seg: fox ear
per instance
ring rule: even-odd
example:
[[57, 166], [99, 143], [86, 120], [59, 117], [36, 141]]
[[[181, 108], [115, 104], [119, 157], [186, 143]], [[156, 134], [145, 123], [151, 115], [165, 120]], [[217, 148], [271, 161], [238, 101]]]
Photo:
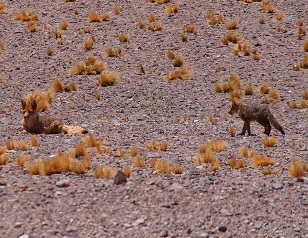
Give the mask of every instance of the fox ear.
[[34, 100], [31, 102], [31, 106], [34, 111], [37, 107], [37, 103], [36, 100]]
[[237, 97], [233, 97], [232, 99], [231, 97], [232, 102], [237, 105], [241, 104], [240, 103], [240, 101]]
[[25, 109], [26, 105], [26, 104], [25, 100], [21, 99], [22, 109]]

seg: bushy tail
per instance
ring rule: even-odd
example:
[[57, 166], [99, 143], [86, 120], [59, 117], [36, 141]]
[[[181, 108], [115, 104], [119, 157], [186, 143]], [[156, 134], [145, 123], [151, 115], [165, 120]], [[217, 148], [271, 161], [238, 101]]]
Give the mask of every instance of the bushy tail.
[[285, 135], [284, 129], [283, 128], [274, 117], [272, 114], [269, 114], [268, 119], [271, 125], [272, 125], [284, 135]]
[[79, 126], [73, 126], [65, 125], [64, 124], [63, 129], [64, 134], [87, 134], [88, 132], [89, 131], [84, 128]]

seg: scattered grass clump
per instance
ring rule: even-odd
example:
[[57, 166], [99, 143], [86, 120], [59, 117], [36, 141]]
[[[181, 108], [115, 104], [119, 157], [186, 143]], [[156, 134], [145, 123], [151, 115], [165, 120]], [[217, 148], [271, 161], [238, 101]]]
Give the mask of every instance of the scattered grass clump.
[[24, 21], [37, 21], [39, 17], [39, 14], [35, 13], [33, 13], [31, 9], [27, 9], [29, 10], [24, 10], [20, 13], [17, 13], [13, 15], [13, 19], [15, 20]]
[[283, 19], [283, 13], [279, 12], [281, 13], [277, 13], [275, 16], [275, 19], [278, 20], [278, 21]]
[[122, 42], [128, 42], [129, 37], [128, 34], [120, 34], [119, 37], [119, 41]]
[[106, 51], [106, 56], [109, 57], [119, 57], [123, 56], [123, 52], [124, 52], [122, 47], [118, 47], [118, 49], [116, 49], [112, 47], [108, 47], [107, 49], [106, 47], [105, 53]]
[[88, 21], [91, 22], [96, 22], [107, 21], [110, 17], [110, 13], [108, 12], [103, 13], [103, 15], [101, 15], [96, 11], [92, 12], [88, 17]]
[[256, 154], [251, 158], [254, 165], [257, 166], [263, 166], [274, 165], [275, 163], [276, 162], [272, 159], [264, 155], [258, 154]]
[[185, 67], [186, 66], [183, 66], [176, 70], [165, 75], [165, 77], [169, 82], [175, 80], [188, 80], [192, 78], [193, 76], [193, 72]]
[[263, 1], [263, 5], [261, 10], [263, 11], [261, 12], [268, 13], [272, 13], [276, 10], [275, 9], [272, 5], [272, 3], [270, 0], [269, 2]]
[[270, 137], [262, 139], [262, 144], [267, 147], [273, 147], [277, 142], [277, 138], [273, 136], [274, 137]]
[[162, 151], [166, 151], [169, 145], [169, 142], [168, 141], [164, 141], [164, 142], [160, 144], [159, 149]]
[[174, 67], [181, 67], [184, 63], [184, 57], [180, 56], [176, 56], [173, 60], [172, 63]]
[[4, 3], [0, 3], [0, 14], [1, 14], [5, 13], [4, 8], [5, 10], [6, 4]]
[[299, 108], [306, 109], [304, 108], [308, 108], [308, 100], [304, 101], [300, 101], [299, 104]]
[[303, 43], [303, 50], [306, 52], [308, 52], [308, 39], [306, 39]]
[[237, 21], [235, 20], [228, 22], [225, 24], [225, 28], [228, 30], [236, 29], [237, 27]]
[[120, 6], [116, 5], [113, 9], [113, 13], [116, 15], [121, 14], [119, 13], [123, 10], [122, 9]]
[[218, 152], [219, 152], [225, 149], [227, 145], [227, 142], [223, 140], [210, 140], [210, 141], [207, 146], [208, 146], [208, 147], [211, 151]]
[[123, 168], [123, 171], [126, 177], [126, 178], [130, 178], [131, 174], [131, 172], [132, 172], [130, 167], [127, 166]]
[[220, 168], [220, 163], [218, 159], [216, 157], [212, 162], [210, 168], [212, 171], [217, 170]]
[[167, 161], [163, 160], [156, 160], [153, 167], [154, 167], [155, 171], [162, 172], [160, 173], [173, 174], [182, 174], [183, 170], [180, 165], [168, 163]]
[[261, 169], [261, 173], [264, 175], [268, 175], [275, 174], [279, 173], [279, 169], [271, 170], [272, 169], [268, 166], [269, 167], [262, 167]]
[[258, 19], [260, 20], [258, 20], [260, 24], [265, 24], [265, 20], [262, 16], [261, 18]]
[[40, 144], [38, 140], [37, 136], [33, 135], [32, 137], [31, 135], [30, 142], [31, 146], [39, 146]]
[[119, 148], [117, 151], [118, 156], [121, 157], [125, 157], [126, 156], [126, 152], [124, 148]]
[[245, 88], [245, 92], [244, 90], [245, 95], [253, 95], [254, 93], [254, 89], [252, 85], [251, 84], [249, 85]]
[[134, 157], [132, 160], [132, 161], [136, 167], [144, 167], [145, 165], [145, 159], [141, 157]]
[[40, 172], [41, 173], [45, 175], [50, 175], [55, 173], [59, 173], [67, 171], [71, 170], [70, 169], [70, 159], [68, 155], [64, 153], [57, 153], [57, 154], [50, 158], [47, 158], [43, 160], [42, 165]]
[[233, 156], [228, 160], [228, 164], [232, 167], [231, 168], [235, 169], [244, 168], [245, 166], [245, 161], [246, 160], [242, 159], [237, 160], [235, 156], [234, 158]]
[[68, 21], [66, 20], [64, 20], [60, 25], [60, 29], [63, 30], [67, 30], [68, 25]]
[[26, 162], [25, 166], [29, 173], [35, 175], [39, 175], [41, 170], [42, 170], [43, 163], [41, 158], [38, 158], [35, 162], [27, 163]]
[[222, 44], [224, 45], [228, 45], [230, 42], [236, 44], [240, 41], [242, 37], [239, 34], [238, 36], [236, 31], [232, 32], [228, 32], [221, 40]]
[[95, 40], [91, 37], [87, 39], [86, 38], [83, 44], [83, 49], [86, 50], [91, 50], [93, 46]]
[[229, 131], [232, 138], [233, 137], [236, 135], [236, 131], [234, 127], [230, 127]]
[[27, 154], [21, 154], [23, 155], [18, 155], [17, 158], [17, 165], [20, 166], [24, 166], [27, 161], [29, 161], [30, 156]]
[[288, 102], [287, 104], [289, 108], [297, 108], [297, 105], [295, 101], [291, 101], [293, 102]]
[[158, 143], [156, 139], [152, 139], [150, 143], [146, 145], [146, 148], [150, 150], [158, 150], [159, 148], [159, 147]]
[[293, 177], [298, 178], [305, 176], [308, 170], [308, 164], [306, 162], [298, 161], [292, 161], [290, 165], [288, 170], [290, 175]]
[[197, 30], [195, 26], [196, 25], [188, 25], [184, 27], [183, 32], [190, 33], [192, 33], [196, 35], [197, 34]]
[[188, 35], [186, 33], [182, 33], [181, 36], [181, 38], [183, 42], [187, 42], [188, 38]]
[[77, 158], [86, 156], [88, 152], [87, 153], [87, 149], [84, 144], [85, 143], [80, 143], [76, 145], [75, 150], [71, 150], [73, 151], [72, 155], [74, 156], [72, 156], [73, 158]]
[[4, 154], [0, 155], [0, 165], [6, 165], [7, 162], [9, 158], [9, 155], [7, 154]]
[[308, 100], [308, 89], [304, 89], [301, 93], [301, 97], [305, 100]]
[[18, 141], [14, 141], [14, 148], [20, 150], [26, 150], [28, 149], [28, 145], [26, 144], [24, 140], [20, 140]]
[[36, 32], [38, 29], [38, 27], [35, 21], [33, 20], [31, 20], [26, 23], [26, 28], [31, 32]]
[[91, 162], [89, 157], [88, 156], [84, 156], [81, 162], [77, 159], [73, 159], [70, 161], [70, 165], [69, 169], [70, 171], [78, 174], [82, 174], [86, 172], [90, 169], [91, 166]]
[[102, 61], [97, 60], [97, 57], [95, 56], [88, 56], [86, 60], [87, 61], [80, 61], [75, 64], [70, 70], [70, 73], [76, 75], [82, 75], [99, 74], [106, 69], [106, 64]]
[[213, 160], [214, 162], [216, 158], [213, 152], [208, 148], [206, 148], [201, 154], [197, 154], [195, 157], [195, 161], [197, 164], [208, 163], [212, 163]]
[[248, 150], [246, 146], [243, 146], [239, 147], [239, 151], [238, 149], [241, 158], [248, 158], [249, 157], [249, 153]]
[[90, 33], [92, 32], [93, 28], [94, 27], [90, 26], [88, 27], [84, 27], [83, 31], [85, 34]]
[[64, 86], [62, 80], [58, 77], [56, 77], [52, 85], [52, 87], [53, 91], [58, 92], [63, 92], [64, 90]]
[[130, 148], [130, 156], [133, 157], [137, 156], [138, 152], [138, 148], [134, 146]]
[[110, 86], [117, 84], [120, 82], [120, 75], [116, 72], [102, 72], [99, 77], [98, 80], [98, 85], [103, 87]]
[[167, 4], [165, 8], [166, 15], [167, 14], [177, 13], [179, 9], [179, 5], [176, 3], [173, 5]]
[[259, 92], [262, 94], [268, 94], [270, 91], [271, 90], [268, 84], [269, 83], [263, 83], [259, 88]]
[[304, 59], [299, 62], [299, 67], [304, 69], [308, 69], [308, 54], [306, 54], [304, 58]]
[[13, 140], [7, 140], [6, 142], [5, 140], [4, 147], [8, 150], [13, 150], [15, 148], [15, 144]]
[[102, 179], [113, 178], [115, 175], [115, 171], [113, 170], [108, 166], [100, 166], [98, 167], [93, 171], [95, 178], [104, 178]]
[[57, 39], [60, 38], [62, 38], [63, 32], [60, 28], [55, 28], [53, 32], [53, 37]]
[[169, 50], [166, 51], [166, 56], [171, 60], [175, 59], [176, 55], [174, 52], [175, 51]]
[[153, 13], [150, 13], [149, 17], [148, 15], [148, 21], [151, 22], [155, 22], [156, 21], [156, 17]]
[[49, 109], [49, 106], [52, 100], [53, 96], [53, 95], [50, 91], [46, 91], [36, 90], [34, 93], [30, 92], [25, 98], [25, 100], [27, 104], [31, 104], [32, 101], [35, 100], [37, 104], [37, 109], [39, 112], [43, 112]]
[[46, 52], [48, 56], [51, 56], [53, 54], [53, 50], [51, 48], [47, 48]]

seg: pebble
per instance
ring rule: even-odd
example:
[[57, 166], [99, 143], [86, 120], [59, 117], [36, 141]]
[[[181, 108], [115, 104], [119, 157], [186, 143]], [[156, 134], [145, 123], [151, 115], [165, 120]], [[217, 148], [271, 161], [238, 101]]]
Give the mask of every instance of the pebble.
[[226, 216], [228, 216], [233, 215], [228, 211], [230, 210], [225, 209], [221, 209], [220, 212], [221, 213]]
[[167, 230], [162, 230], [159, 235], [161, 237], [167, 237], [169, 234]]
[[169, 187], [170, 190], [179, 191], [177, 190], [182, 190], [184, 187], [178, 183], [174, 183]]
[[56, 182], [56, 186], [61, 188], [64, 187], [68, 187], [69, 185], [69, 181], [67, 180], [60, 180]]
[[262, 227], [263, 223], [262, 221], [256, 221], [254, 224], [254, 228], [256, 229], [260, 229]]
[[227, 231], [227, 227], [225, 226], [221, 226], [217, 229], [222, 232], [226, 232]]
[[26, 235], [23, 235], [17, 238], [29, 238], [29, 235], [25, 234]]
[[274, 189], [278, 190], [279, 189], [283, 188], [283, 185], [280, 183], [273, 183], [273, 185], [272, 185]]
[[200, 234], [200, 237], [204, 238], [208, 238], [209, 236], [209, 234], [207, 233], [204, 233]]

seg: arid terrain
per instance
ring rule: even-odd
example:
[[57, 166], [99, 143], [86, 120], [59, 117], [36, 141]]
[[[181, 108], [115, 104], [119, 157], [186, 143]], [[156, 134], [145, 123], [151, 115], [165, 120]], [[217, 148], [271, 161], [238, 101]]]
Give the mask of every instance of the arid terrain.
[[[305, 67], [305, 42], [308, 38], [308, 1], [287, 0], [268, 3], [223, 0], [199, 1], [178, 0], [160, 4], [153, 0], [85, 1], [42, 0], [16, 1], [3, 0], [5, 7], [0, 12], [0, 86], [1, 90], [0, 105], [0, 161], [7, 160], [0, 168], [0, 237], [14, 238], [59, 237], [308, 237], [308, 175], [304, 175], [308, 168], [308, 71]], [[80, 173], [69, 171], [47, 174], [41, 170], [36, 175], [29, 167], [37, 161], [46, 161], [60, 153], [72, 156], [77, 145], [90, 136], [82, 134], [62, 134], [34, 135], [23, 132], [20, 99], [37, 90], [53, 93], [48, 110], [40, 114], [58, 116], [65, 124], [85, 127], [100, 143], [97, 148], [84, 145], [85, 155], [73, 157], [73, 161], [89, 159], [90, 165]], [[228, 114], [234, 94], [246, 104], [267, 102], [272, 113], [285, 130], [285, 136], [273, 127], [270, 136], [263, 134], [264, 127], [255, 122], [250, 123], [253, 136], [231, 135], [240, 133], [244, 122], [237, 116]], [[103, 72], [113, 72], [121, 77], [118, 83], [104, 87], [99, 85], [100, 74], [73, 74], [72, 69], [77, 62], [86, 60], [90, 56], [95, 56], [107, 66]], [[131, 173], [125, 184], [114, 184], [114, 171], [125, 169]], [[54, 81], [57, 77], [64, 85], [72, 84], [77, 87], [77, 91], [57, 92]], [[96, 178], [95, 171], [102, 166], [112, 169], [109, 178]], [[218, 92], [232, 76], [237, 77], [237, 88]], [[170, 74], [180, 68], [186, 72], [187, 79], [173, 79]], [[235, 32], [237, 43], [227, 42], [225, 36]], [[155, 158], [170, 169], [165, 171], [156, 167]], [[23, 22], [21, 12], [26, 11], [32, 20]], [[96, 22], [89, 21], [89, 16], [96, 11], [99, 15]], [[264, 146], [266, 137], [276, 141], [273, 146]], [[226, 29], [232, 21], [236, 21], [235, 29]], [[86, 39], [92, 39], [93, 45], [83, 46]], [[31, 138], [36, 138], [40, 144], [33, 147]], [[248, 86], [253, 89], [253, 94], [244, 93]], [[222, 147], [216, 150], [210, 147], [211, 143]], [[22, 157], [29, 159], [22, 166], [20, 162]], [[110, 49], [115, 48], [115, 55], [110, 58]], [[120, 42], [121, 34], [129, 40]], [[180, 57], [176, 66], [173, 57]], [[299, 167], [292, 170], [295, 161]], [[303, 174], [298, 176], [300, 168]]]

